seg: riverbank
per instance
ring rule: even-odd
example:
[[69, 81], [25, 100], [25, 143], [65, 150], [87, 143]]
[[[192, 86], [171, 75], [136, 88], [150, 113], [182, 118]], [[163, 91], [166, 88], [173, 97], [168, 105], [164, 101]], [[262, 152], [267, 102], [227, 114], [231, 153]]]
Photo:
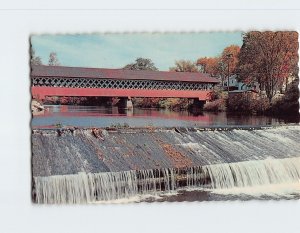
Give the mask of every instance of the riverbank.
[[281, 117], [288, 116], [293, 116], [299, 119], [299, 81], [300, 80], [296, 79], [290, 83], [284, 93], [280, 92], [274, 93], [273, 99], [268, 99], [264, 91], [244, 91], [242, 90], [229, 92], [216, 89], [212, 91], [210, 101], [204, 105], [204, 110], [214, 112], [223, 112], [239, 114], [244, 115], [258, 115], [281, 116]]

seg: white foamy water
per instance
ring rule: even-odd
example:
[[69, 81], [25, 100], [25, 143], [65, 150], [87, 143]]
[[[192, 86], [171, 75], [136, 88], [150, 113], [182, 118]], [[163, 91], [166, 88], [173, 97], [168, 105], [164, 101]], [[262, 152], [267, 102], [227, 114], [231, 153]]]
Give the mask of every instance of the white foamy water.
[[132, 198], [139, 195], [152, 194], [165, 190], [169, 193], [176, 188], [174, 173], [176, 169], [162, 169], [157, 171], [153, 170], [131, 171], [115, 172], [95, 173], [86, 173], [82, 172], [74, 175], [64, 175], [44, 177], [34, 177], [35, 186], [36, 202], [39, 203], [48, 203], [52, 204], [63, 203], [92, 203], [96, 202]]
[[226, 189], [214, 189], [210, 191], [213, 193], [223, 195], [246, 195], [254, 197], [260, 197], [267, 196], [265, 197], [284, 198], [291, 198], [295, 196], [300, 196], [300, 181], [298, 182], [290, 183], [278, 184], [274, 184], [264, 185], [249, 187], [237, 187]]
[[167, 192], [163, 192], [162, 190], [162, 192], [158, 192], [154, 194], [141, 194], [133, 196], [128, 198], [124, 198], [112, 200], [102, 201], [91, 202], [90, 204], [122, 204], [133, 203], [137, 203], [145, 201], [149, 201], [149, 200], [153, 201], [162, 200], [165, 198], [174, 196], [178, 195], [178, 191]]
[[209, 175], [211, 179], [211, 184], [212, 188], [217, 189], [226, 189], [236, 187], [256, 187], [254, 186], [273, 184], [291, 183], [299, 181], [300, 177], [300, 156], [295, 158], [275, 159], [270, 158], [263, 160], [257, 160], [233, 163], [210, 165], [202, 167]]
[[[122, 204], [135, 203], [146, 202], [165, 201], [169, 201], [171, 197], [174, 201], [180, 195], [185, 197], [191, 195], [188, 193], [194, 192], [193, 197], [188, 199], [191, 201], [201, 201], [208, 200], [212, 201], [233, 200], [266, 199], [300, 199], [300, 180], [299, 182], [283, 184], [274, 184], [258, 186], [248, 187], [237, 187], [225, 189], [211, 189], [200, 187], [183, 187], [171, 192], [159, 192], [155, 194], [144, 194], [133, 196], [128, 198], [124, 198], [113, 200], [92, 202], [91, 204]], [[202, 197], [203, 193], [207, 193], [208, 197], [207, 199]], [[181, 196], [181, 200], [183, 199]]]
[[155, 198], [168, 193], [172, 194], [183, 186], [189, 188], [198, 188], [211, 187], [205, 191], [210, 191], [224, 195], [233, 194], [266, 195], [284, 195], [296, 193], [299, 194], [300, 166], [300, 157], [294, 158], [257, 160], [232, 163], [217, 164], [183, 169], [170, 169], [116, 172], [96, 173], [81, 173], [73, 175], [68, 175], [44, 177], [35, 177], [35, 191], [37, 203], [89, 203], [114, 202], [118, 203], [130, 200], [133, 202], [138, 202], [151, 196]]

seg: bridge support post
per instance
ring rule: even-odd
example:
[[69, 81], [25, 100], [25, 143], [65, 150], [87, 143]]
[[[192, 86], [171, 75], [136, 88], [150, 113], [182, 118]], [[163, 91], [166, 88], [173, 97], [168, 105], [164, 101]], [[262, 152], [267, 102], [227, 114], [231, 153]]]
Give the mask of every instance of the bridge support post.
[[206, 102], [205, 100], [199, 100], [199, 98], [195, 98], [194, 97], [193, 102], [190, 108], [192, 112], [196, 112], [204, 110], [203, 109], [203, 107]]
[[132, 101], [130, 97], [121, 97], [118, 103], [118, 107], [126, 109], [133, 109], [133, 105]]
[[111, 107], [113, 106], [113, 101], [112, 97], [109, 97], [106, 103], [107, 103], [108, 106]]

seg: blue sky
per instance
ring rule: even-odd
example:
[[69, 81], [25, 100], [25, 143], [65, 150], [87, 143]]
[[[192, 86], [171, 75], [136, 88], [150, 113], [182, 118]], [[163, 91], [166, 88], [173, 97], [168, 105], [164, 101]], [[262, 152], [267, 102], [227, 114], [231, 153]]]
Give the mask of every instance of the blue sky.
[[44, 64], [47, 64], [49, 55], [52, 51], [56, 52], [61, 65], [68, 66], [94, 67], [105, 68], [121, 68], [128, 64], [133, 62], [138, 57], [150, 58], [159, 70], [167, 70], [174, 65], [175, 60], [185, 59], [195, 61], [197, 58], [206, 56], [210, 57], [219, 55], [225, 47], [233, 44], [242, 46], [242, 32], [208, 32], [204, 33], [165, 33], [123, 34], [95, 34], [61, 35], [35, 35], [31, 37], [31, 42], [37, 56], [41, 57]]

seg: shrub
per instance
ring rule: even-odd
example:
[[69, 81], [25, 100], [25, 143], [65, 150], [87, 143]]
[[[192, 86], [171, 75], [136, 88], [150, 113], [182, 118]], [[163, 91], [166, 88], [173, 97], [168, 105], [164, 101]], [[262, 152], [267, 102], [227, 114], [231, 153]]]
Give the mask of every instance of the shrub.
[[158, 108], [159, 106], [159, 102], [161, 98], [133, 98], [132, 101], [133, 101], [133, 105], [137, 107], [146, 108]]
[[263, 113], [267, 111], [270, 107], [269, 101], [266, 98], [262, 97], [255, 97], [252, 93], [248, 92], [243, 93], [235, 94], [229, 97], [227, 101], [227, 108], [229, 112], [237, 112], [250, 114], [257, 113]]
[[189, 101], [188, 99], [174, 98], [167, 98], [159, 101], [159, 107], [162, 108], [170, 109], [175, 110], [183, 110], [187, 109], [189, 105]]
[[174, 98], [134, 98], [133, 101], [133, 105], [137, 107], [146, 108], [160, 108], [176, 110], [180, 110], [187, 109], [189, 105], [189, 101], [188, 99]]
[[226, 93], [222, 91], [219, 87], [217, 87], [213, 89], [209, 94], [208, 98], [212, 101], [214, 101], [220, 99], [225, 99], [226, 97]]
[[298, 88], [299, 80], [294, 80], [288, 87], [287, 91], [283, 97], [279, 99], [273, 104], [269, 110], [269, 112], [278, 114], [283, 115], [288, 115], [290, 114], [295, 115], [299, 115], [299, 90]]
[[225, 111], [226, 109], [226, 103], [225, 99], [216, 99], [218, 100], [213, 100], [215, 101], [208, 102], [204, 105], [203, 110], [208, 111], [217, 112], [221, 111]]

